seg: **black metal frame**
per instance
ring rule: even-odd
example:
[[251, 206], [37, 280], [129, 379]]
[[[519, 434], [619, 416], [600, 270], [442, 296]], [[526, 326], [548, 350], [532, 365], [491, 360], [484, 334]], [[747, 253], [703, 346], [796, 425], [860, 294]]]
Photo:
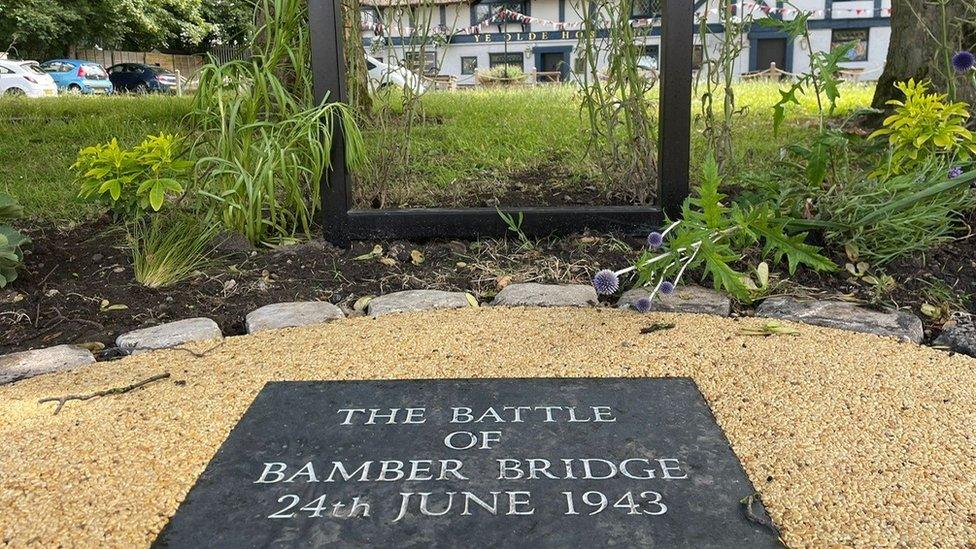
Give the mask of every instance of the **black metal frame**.
[[[502, 208], [507, 214], [524, 214], [522, 230], [528, 235], [568, 234], [586, 229], [630, 235], [643, 234], [660, 226], [665, 216], [676, 217], [689, 192], [692, 62], [694, 27], [694, 0], [669, 0], [663, 3], [662, 23], [659, 119], [659, 204], [655, 206], [522, 207]], [[347, 247], [351, 240], [381, 239], [471, 238], [504, 235], [508, 227], [493, 208], [441, 209], [356, 210], [352, 206], [352, 180], [345, 163], [345, 144], [340, 130], [334, 138], [331, 154], [331, 169], [321, 182], [322, 197], [321, 220], [325, 238], [338, 245]], [[316, 101], [320, 101], [327, 96], [335, 101], [348, 102], [340, 0], [308, 0], [312, 47], [311, 56]]]

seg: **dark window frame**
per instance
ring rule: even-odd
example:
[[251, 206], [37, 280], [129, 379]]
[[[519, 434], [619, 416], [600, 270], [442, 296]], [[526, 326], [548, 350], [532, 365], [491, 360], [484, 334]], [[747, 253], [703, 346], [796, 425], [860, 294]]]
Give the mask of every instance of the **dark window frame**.
[[842, 62], [865, 62], [869, 61], [870, 55], [870, 27], [861, 28], [831, 29], [830, 47], [831, 51], [842, 45], [855, 42], [860, 43], [861, 39], [853, 40], [837, 40], [836, 37], [838, 33], [842, 34], [847, 33], [853, 34], [854, 33], [863, 34], [864, 51], [863, 55], [853, 59], [843, 59]]
[[[660, 228], [667, 216], [673, 219], [680, 216], [682, 203], [689, 194], [692, 91], [692, 54], [694, 19], [694, 0], [669, 0], [663, 5], [661, 38], [662, 48], [658, 133], [669, 138], [658, 140], [658, 201], [657, 205], [560, 207], [504, 207], [502, 213], [522, 217], [522, 232], [529, 236], [540, 236], [578, 233], [586, 230], [636, 236]], [[509, 229], [494, 208], [426, 208], [391, 210], [359, 210], [354, 208], [352, 179], [345, 162], [345, 141], [340, 128], [332, 139], [330, 154], [331, 166], [320, 182], [322, 204], [320, 210], [322, 230], [328, 240], [340, 246], [349, 246], [352, 240], [454, 238], [474, 238], [505, 235]], [[311, 55], [315, 99], [348, 102], [343, 43], [342, 0], [309, 0], [309, 24], [315, 31], [310, 33], [312, 42]]]
[[[523, 51], [510, 51], [508, 52], [489, 52], [489, 69], [497, 66], [506, 65], [517, 65], [524, 73], [525, 69], [525, 59]], [[498, 62], [494, 61], [499, 57], [507, 57], [509, 60]], [[510, 61], [516, 57], [518, 57], [518, 63], [514, 63]]]
[[[460, 56], [460, 75], [467, 76], [476, 74], [479, 65], [477, 56]], [[469, 71], [471, 72], [466, 72], [465, 67], [465, 61], [473, 61], [475, 66]]]

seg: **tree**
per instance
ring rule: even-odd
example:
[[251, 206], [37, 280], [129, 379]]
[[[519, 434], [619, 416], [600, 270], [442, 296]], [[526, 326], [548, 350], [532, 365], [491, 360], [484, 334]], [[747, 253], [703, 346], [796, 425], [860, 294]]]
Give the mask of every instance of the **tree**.
[[361, 25], [362, 25], [360, 0], [342, 0], [345, 51], [344, 51], [347, 70], [347, 91], [350, 105], [363, 116], [368, 116], [371, 110], [372, 103], [370, 99], [364, 53]]
[[896, 83], [913, 78], [917, 81], [929, 79], [936, 89], [951, 91], [955, 87], [956, 99], [976, 105], [976, 90], [969, 79], [961, 78], [947, 67], [947, 57], [957, 51], [976, 47], [976, 4], [962, 0], [894, 0], [891, 21], [891, 37], [885, 69], [878, 83], [873, 102], [874, 108], [887, 109], [886, 102], [891, 99], [901, 99], [901, 94], [895, 87]]
[[5, 51], [12, 43], [16, 53], [41, 56], [66, 54], [72, 47], [95, 47], [146, 51], [154, 49], [188, 51], [207, 49], [214, 44], [244, 41], [249, 32], [254, 6], [250, 0], [0, 0], [0, 45]]

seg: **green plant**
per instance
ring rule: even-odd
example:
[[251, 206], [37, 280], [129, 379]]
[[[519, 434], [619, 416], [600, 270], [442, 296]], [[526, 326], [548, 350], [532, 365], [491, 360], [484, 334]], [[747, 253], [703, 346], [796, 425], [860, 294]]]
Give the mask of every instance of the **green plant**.
[[[698, 33], [700, 44], [716, 43], [715, 47], [702, 48], [702, 67], [696, 78], [696, 88], [703, 88], [700, 97], [700, 113], [697, 118], [702, 122], [702, 133], [706, 140], [708, 150], [714, 154], [722, 173], [727, 173], [734, 158], [733, 130], [737, 120], [745, 114], [745, 108], [737, 107], [734, 85], [738, 80], [737, 71], [742, 53], [745, 48], [749, 29], [755, 24], [751, 10], [744, 13], [729, 8], [726, 0], [708, 0], [701, 14]], [[721, 18], [722, 32], [713, 32], [708, 15], [715, 9]], [[716, 103], [720, 103], [719, 113], [716, 113]]]
[[190, 277], [196, 272], [210, 265], [214, 238], [217, 232], [217, 227], [201, 218], [183, 213], [164, 214], [134, 221], [128, 226], [128, 241], [132, 256], [134, 273], [136, 281], [150, 288], [159, 288], [173, 285]]
[[616, 188], [607, 192], [620, 191], [634, 202], [647, 203], [657, 197], [657, 134], [655, 93], [656, 75], [640, 67], [640, 61], [645, 55], [644, 44], [639, 38], [642, 31], [634, 26], [631, 16], [635, 7], [635, 0], [597, 0], [587, 3], [580, 3], [576, 7], [582, 20], [582, 26], [576, 51], [580, 52], [575, 73], [578, 80], [582, 114], [589, 125], [588, 154], [601, 170], [606, 181], [614, 181]]
[[182, 139], [175, 134], [164, 134], [150, 136], [132, 150], [123, 149], [114, 137], [110, 142], [87, 147], [80, 151], [72, 169], [80, 186], [79, 196], [84, 199], [107, 202], [115, 213], [124, 217], [134, 217], [148, 210], [159, 211], [168, 197], [184, 193], [184, 185], [180, 182], [188, 179], [193, 162], [181, 159]]
[[[956, 177], [948, 177], [946, 166], [939, 162], [931, 161], [914, 173], [904, 174], [881, 180], [866, 178], [852, 181], [844, 187], [831, 189], [820, 202], [820, 218], [808, 226], [818, 226], [824, 229], [827, 240], [856, 249], [858, 256], [876, 265], [882, 265], [896, 258], [918, 252], [924, 252], [948, 241], [964, 226], [962, 218], [976, 206], [976, 197], [970, 187], [972, 181], [976, 179], [976, 170]], [[801, 222], [794, 221], [794, 225], [805, 225]]]
[[521, 66], [505, 64], [492, 67], [488, 70], [481, 73], [481, 77], [485, 79], [495, 80], [520, 81], [524, 78], [525, 74]]
[[6, 223], [23, 216], [23, 209], [8, 195], [0, 193], [0, 288], [3, 288], [14, 281], [23, 262], [23, 252], [22, 247], [30, 243], [30, 239]]
[[957, 160], [967, 161], [976, 154], [976, 138], [966, 127], [969, 116], [966, 102], [948, 102], [948, 94], [930, 93], [928, 82], [915, 82], [913, 78], [907, 82], [900, 82], [895, 85], [905, 96], [904, 101], [890, 100], [887, 104], [895, 107], [894, 112], [884, 120], [884, 127], [872, 133], [871, 138], [887, 137], [890, 149], [887, 164], [873, 173], [874, 177], [903, 174], [914, 171], [934, 158], [949, 164]]
[[789, 89], [780, 91], [780, 99], [774, 106], [774, 134], [778, 135], [785, 120], [788, 105], [801, 105], [797, 94], [804, 94], [807, 88], [812, 90], [817, 106], [818, 136], [811, 142], [809, 147], [794, 147], [792, 152], [804, 160], [806, 177], [810, 186], [816, 187], [824, 183], [829, 172], [834, 171], [833, 181], [835, 185], [839, 181], [836, 164], [838, 151], [847, 146], [847, 138], [843, 134], [828, 128], [827, 121], [835, 113], [840, 95], [840, 62], [845, 61], [855, 44], [845, 44], [829, 51], [819, 51], [813, 46], [808, 22], [813, 12], [800, 10], [788, 2], [786, 4], [797, 11], [795, 18], [789, 20], [772, 18], [762, 18], [759, 24], [785, 33], [790, 41], [802, 41], [808, 54], [810, 70], [794, 79]]
[[518, 212], [517, 217], [502, 211], [496, 207], [496, 210], [499, 216], [504, 222], [507, 225], [508, 231], [514, 233], [520, 242], [520, 249], [525, 250], [531, 250], [533, 246], [532, 242], [526, 235], [521, 228], [524, 220], [524, 216], [523, 212]]
[[[740, 207], [737, 203], [728, 208], [723, 202], [727, 197], [719, 191], [721, 181], [716, 160], [710, 155], [705, 162], [703, 180], [695, 195], [686, 199], [682, 209], [682, 219], [670, 224], [663, 233], [652, 233], [648, 239], [648, 249], [641, 254], [634, 266], [612, 274], [616, 277], [634, 270], [637, 274], [637, 286], [654, 286], [652, 297], [661, 291], [674, 289], [688, 270], [694, 271], [700, 268], [706, 278], [711, 278], [714, 288], [724, 290], [742, 301], [751, 301], [753, 289], [745, 282], [749, 277], [736, 269], [735, 264], [743, 258], [745, 248], [762, 244], [761, 255], [774, 265], [785, 261], [791, 275], [801, 264], [819, 271], [833, 271], [837, 266], [821, 254], [818, 247], [805, 243], [806, 233], [790, 234], [786, 231], [790, 220], [780, 218], [774, 210], [767, 205]], [[614, 285], [598, 284], [606, 290]], [[668, 251], [660, 252], [662, 246]]]
[[202, 194], [213, 199], [223, 225], [245, 235], [254, 244], [273, 245], [310, 232], [313, 215], [320, 203], [320, 183], [329, 165], [333, 139], [341, 126], [345, 143], [346, 163], [356, 170], [365, 162], [364, 144], [352, 110], [342, 103], [315, 102], [310, 67], [310, 49], [306, 2], [299, 0], [263, 0], [258, 7], [258, 19], [265, 22], [257, 31], [256, 49], [251, 58], [221, 65], [212, 63], [202, 68], [192, 116], [198, 137], [192, 149], [198, 158], [197, 171]]

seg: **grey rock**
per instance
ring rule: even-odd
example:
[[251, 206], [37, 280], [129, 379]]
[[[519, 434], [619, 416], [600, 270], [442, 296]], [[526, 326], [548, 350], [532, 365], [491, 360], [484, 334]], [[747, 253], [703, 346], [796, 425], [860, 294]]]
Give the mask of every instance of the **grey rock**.
[[[717, 291], [694, 285], [678, 286], [673, 294], [667, 295], [658, 294], [652, 303], [651, 310], [655, 312], [672, 312], [716, 315], [726, 317], [731, 314], [731, 299], [726, 295]], [[631, 308], [633, 304], [641, 298], [650, 296], [652, 288], [635, 288], [624, 293], [618, 302], [618, 308]]]
[[81, 347], [69, 345], [61, 345], [53, 347], [26, 351], [0, 356], [0, 385], [44, 374], [69, 370], [89, 364], [95, 363], [95, 358], [89, 350]]
[[511, 307], [526, 306], [557, 307], [588, 307], [595, 306], [598, 302], [598, 297], [594, 288], [589, 285], [550, 285], [534, 283], [509, 284], [497, 294], [492, 303], [495, 306], [507, 306]]
[[332, 320], [344, 318], [344, 313], [336, 306], [327, 302], [288, 302], [268, 305], [251, 312], [246, 317], [245, 322], [248, 333], [255, 333], [267, 330], [301, 326], [324, 323]]
[[132, 331], [121, 335], [116, 339], [116, 343], [119, 348], [132, 354], [138, 354], [152, 350], [171, 347], [190, 342], [220, 339], [223, 337], [219, 327], [214, 321], [208, 318], [193, 318]]
[[374, 317], [395, 313], [436, 309], [449, 309], [470, 307], [466, 293], [432, 290], [408, 290], [376, 297], [369, 302], [367, 309], [368, 314]]
[[821, 326], [894, 337], [919, 343], [923, 340], [924, 334], [922, 321], [911, 313], [899, 310], [887, 311], [872, 310], [853, 303], [831, 300], [801, 300], [791, 297], [773, 297], [762, 302], [756, 311], [758, 316], [783, 319]]
[[960, 353], [976, 357], [976, 324], [970, 315], [960, 315], [946, 323], [943, 327], [942, 333], [937, 337], [933, 343], [934, 346], [945, 348], [951, 351]]

